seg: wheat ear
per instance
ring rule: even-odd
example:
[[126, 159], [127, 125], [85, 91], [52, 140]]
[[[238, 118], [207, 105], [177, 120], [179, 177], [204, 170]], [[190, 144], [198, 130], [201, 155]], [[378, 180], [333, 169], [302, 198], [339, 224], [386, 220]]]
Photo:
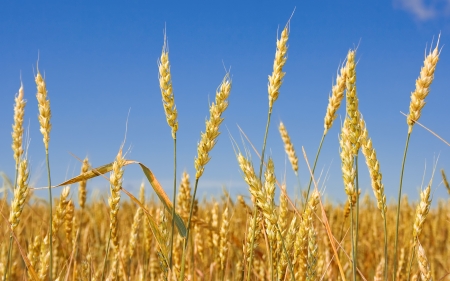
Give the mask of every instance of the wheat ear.
[[17, 182], [17, 186], [14, 190], [14, 197], [11, 203], [11, 210], [9, 218], [9, 222], [11, 225], [12, 232], [18, 225], [20, 221], [20, 216], [22, 212], [26, 199], [28, 192], [28, 176], [29, 178], [28, 162], [26, 159], [22, 159], [19, 163], [18, 168]]
[[409, 108], [409, 113], [407, 117], [408, 133], [411, 133], [415, 121], [418, 121], [421, 115], [421, 111], [425, 105], [425, 99], [430, 91], [430, 86], [434, 78], [434, 74], [437, 63], [438, 62], [440, 53], [438, 49], [439, 39], [434, 49], [428, 53], [424, 60], [424, 65], [421, 69], [420, 74], [416, 81], [416, 86], [415, 91], [411, 93], [411, 100]]
[[349, 199], [349, 202], [353, 204], [353, 199], [356, 193], [354, 182], [356, 173], [354, 167], [354, 159], [353, 148], [351, 140], [352, 137], [350, 123], [350, 119], [346, 118], [343, 125], [340, 140], [340, 144], [341, 150], [340, 154], [342, 162], [342, 165], [341, 165], [345, 191]]
[[432, 279], [431, 274], [430, 265], [426, 256], [425, 251], [420, 243], [417, 250], [418, 262], [421, 275], [421, 279], [424, 281], [431, 281]]
[[21, 157], [23, 153], [22, 143], [23, 135], [23, 125], [24, 111], [26, 103], [24, 99], [24, 92], [23, 85], [22, 82], [18, 93], [15, 98], [14, 113], [14, 123], [12, 127], [13, 128], [12, 135], [12, 147], [14, 155], [14, 158], [16, 162], [16, 168], [21, 161]]
[[40, 125], [40, 131], [43, 135], [43, 140], [46, 150], [48, 150], [49, 143], [50, 137], [51, 125], [50, 121], [51, 117], [50, 101], [47, 97], [47, 90], [45, 81], [42, 76], [38, 70], [37, 77], [36, 75], [35, 80], [37, 87], [37, 93], [36, 95], [38, 103], [39, 115], [38, 117]]
[[216, 94], [215, 103], [210, 104], [210, 119], [206, 121], [206, 130], [201, 135], [201, 139], [197, 147], [197, 156], [194, 161], [196, 172], [196, 179], [199, 179], [202, 175], [204, 171], [205, 166], [210, 160], [209, 154], [212, 149], [215, 145], [217, 141], [217, 137], [220, 135], [219, 128], [220, 125], [224, 120], [221, 116], [228, 106], [228, 102], [227, 100], [231, 90], [231, 81], [228, 72], [224, 78]]
[[377, 201], [377, 205], [381, 212], [382, 217], [384, 218], [387, 211], [386, 198], [384, 191], [384, 186], [382, 182], [382, 175], [380, 171], [380, 165], [376, 153], [375, 149], [373, 147], [372, 141], [369, 137], [367, 128], [365, 123], [362, 117], [360, 119], [361, 137], [362, 151], [366, 159], [366, 163], [368, 167], [371, 179], [372, 187], [375, 196]]
[[430, 183], [426, 189], [421, 192], [420, 197], [420, 202], [416, 209], [416, 211], [413, 229], [413, 238], [412, 245], [414, 248], [417, 244], [419, 237], [419, 236], [422, 231], [424, 222], [429, 211], [429, 210], [431, 203], [430, 197], [431, 187], [431, 181]]
[[[86, 201], [87, 190], [86, 189], [87, 184], [87, 180], [82, 180], [81, 182], [80, 180], [78, 191], [78, 201], [81, 208], [84, 209]], [[82, 174], [88, 171], [90, 165], [89, 164], [88, 158], [87, 157], [83, 160], [82, 164], [81, 171]]]
[[309, 228], [308, 237], [308, 252], [307, 265], [306, 280], [309, 281], [316, 281], [317, 279], [317, 271], [318, 251], [318, 247], [316, 239], [317, 238], [317, 234], [315, 230], [313, 225]]
[[117, 233], [118, 223], [118, 215], [120, 196], [120, 191], [122, 187], [123, 175], [123, 168], [125, 160], [122, 155], [122, 147], [121, 147], [113, 163], [113, 167], [110, 176], [110, 190], [111, 194], [108, 199], [108, 203], [110, 207], [110, 227], [109, 236], [106, 248], [106, 254], [104, 260], [104, 262], [101, 279], [103, 281], [104, 279], [106, 268], [106, 261], [107, 261], [110, 249], [111, 244], [116, 252], [114, 258], [118, 257], [118, 237]]
[[324, 120], [324, 135], [327, 134], [328, 130], [332, 127], [333, 121], [336, 119], [337, 115], [336, 113], [339, 108], [344, 97], [344, 92], [346, 88], [346, 68], [342, 67], [340, 70], [340, 74], [337, 74], [336, 83], [332, 87], [332, 93], [329, 98], [329, 102], [327, 107], [326, 114]]
[[288, 156], [289, 160], [291, 164], [292, 168], [297, 175], [298, 171], [298, 159], [296, 155], [295, 150], [288, 133], [283, 123], [281, 122], [280, 121], [279, 130], [279, 131], [285, 147], [285, 151]]
[[377, 201], [377, 205], [381, 213], [384, 223], [384, 227], [385, 241], [384, 250], [385, 254], [384, 258], [385, 264], [384, 268], [385, 272], [385, 277], [387, 280], [387, 272], [388, 274], [387, 265], [388, 267], [387, 261], [388, 259], [387, 254], [387, 226], [386, 211], [387, 213], [386, 197], [384, 191], [384, 186], [382, 182], [382, 175], [380, 171], [380, 165], [376, 153], [375, 149], [373, 148], [372, 141], [369, 137], [367, 128], [365, 122], [360, 115], [360, 131], [361, 129], [360, 141], [363, 153], [365, 157], [371, 179], [372, 188]]
[[285, 74], [282, 70], [287, 60], [286, 54], [288, 49], [287, 44], [289, 34], [288, 25], [283, 30], [281, 34], [281, 38], [277, 40], [277, 48], [274, 61], [273, 67], [273, 71], [271, 76], [269, 76], [268, 90], [269, 96], [269, 108], [271, 109], [273, 106], [273, 104], [277, 99], [279, 95], [279, 90], [281, 86], [283, 78]]
[[[351, 121], [347, 116], [344, 122], [342, 129], [340, 141], [341, 153], [340, 153], [342, 164], [341, 166], [344, 184], [345, 191], [348, 197], [349, 202], [351, 203], [350, 208], [351, 216], [351, 234], [352, 256], [353, 263], [352, 261], [353, 280], [356, 281], [356, 275], [355, 242], [353, 231], [354, 227], [353, 218], [353, 207], [358, 204], [358, 192], [355, 186], [356, 171], [354, 167], [354, 156], [355, 158], [354, 149], [355, 149], [352, 140], [354, 137], [354, 131], [352, 130]], [[352, 200], [356, 199], [355, 202]]]
[[350, 50], [347, 56], [346, 71], [346, 90], [347, 88], [346, 97], [346, 114], [349, 121], [349, 125], [351, 136], [349, 139], [351, 143], [353, 148], [352, 150], [354, 155], [356, 156], [360, 147], [359, 137], [360, 137], [360, 126], [359, 122], [360, 114], [358, 108], [358, 100], [356, 88], [356, 73], [355, 50]]
[[183, 173], [179, 189], [179, 192], [177, 198], [178, 203], [177, 206], [179, 214], [186, 220], [189, 214], [189, 206], [191, 198], [191, 188], [189, 178], [189, 174], [185, 172], [183, 172]]
[[450, 185], [448, 181], [445, 173], [443, 169], [441, 169], [441, 173], [443, 181], [443, 183], [447, 190], [450, 195]]
[[159, 73], [159, 81], [162, 97], [164, 109], [166, 116], [167, 123], [171, 127], [172, 131], [172, 136], [175, 140], [176, 136], [176, 133], [178, 129], [177, 110], [174, 102], [174, 98], [172, 84], [169, 59], [169, 52], [167, 42], [166, 35], [164, 35], [164, 42], [160, 59], [158, 63]]
[[68, 247], [71, 251], [74, 241], [72, 236], [74, 221], [74, 214], [75, 208], [72, 200], [69, 200], [68, 204], [66, 206], [66, 213], [64, 218], [65, 220], [65, 233], [68, 246]]
[[382, 259], [377, 266], [376, 269], [373, 281], [383, 281], [384, 275], [383, 275], [385, 263], [384, 259]]
[[228, 245], [227, 234], [228, 236], [229, 227], [230, 223], [228, 211], [228, 207], [226, 207], [222, 214], [222, 223], [220, 231], [220, 236], [219, 257], [219, 263], [221, 275], [221, 280], [224, 280], [225, 271], [225, 267], [229, 248]]
[[278, 263], [277, 261], [278, 280], [285, 280], [286, 275], [286, 271], [288, 264], [288, 260], [293, 260], [294, 254], [292, 250], [293, 250], [296, 239], [296, 236], [299, 229], [299, 225], [297, 221], [297, 216], [294, 216], [290, 223], [289, 227], [286, 232], [285, 238], [286, 244], [286, 249], [289, 254], [289, 256], [281, 252], [280, 255], [280, 259]]
[[113, 164], [113, 169], [110, 176], [110, 187], [111, 195], [108, 201], [110, 208], [110, 222], [111, 240], [113, 248], [117, 248], [118, 244], [117, 229], [117, 223], [118, 225], [117, 217], [119, 208], [120, 194], [120, 190], [122, 185], [123, 177], [123, 171], [124, 159], [122, 155], [122, 149], [120, 149]]

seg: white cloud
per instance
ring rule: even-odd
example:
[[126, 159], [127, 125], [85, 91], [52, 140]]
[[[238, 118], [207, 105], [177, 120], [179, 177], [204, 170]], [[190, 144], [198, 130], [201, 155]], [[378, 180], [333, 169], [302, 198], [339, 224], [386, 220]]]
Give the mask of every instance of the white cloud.
[[450, 0], [434, 0], [430, 1], [424, 0], [394, 0], [394, 7], [405, 10], [413, 15], [417, 19], [423, 21], [431, 20], [440, 17], [444, 16], [448, 16], [448, 12], [450, 8]]

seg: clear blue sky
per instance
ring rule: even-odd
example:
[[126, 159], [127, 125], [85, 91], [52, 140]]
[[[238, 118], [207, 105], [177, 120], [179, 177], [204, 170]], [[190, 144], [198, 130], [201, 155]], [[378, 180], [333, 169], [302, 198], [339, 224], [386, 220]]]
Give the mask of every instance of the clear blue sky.
[[[25, 120], [30, 132], [31, 182], [38, 186], [46, 185], [44, 149], [37, 119], [36, 90], [33, 77], [39, 52], [39, 69], [45, 75], [52, 109], [50, 155], [53, 184], [79, 173], [80, 163], [68, 153], [84, 158], [87, 154], [93, 165], [98, 166], [113, 161], [124, 138], [126, 120], [129, 113], [126, 149], [131, 148], [127, 158], [141, 161], [151, 168], [171, 195], [172, 159], [172, 139], [165, 119], [158, 82], [157, 65], [163, 42], [163, 28], [167, 27], [175, 101], [179, 112], [178, 159], [179, 179], [184, 169], [194, 176], [193, 162], [200, 133], [209, 114], [208, 105], [227, 68], [231, 68], [233, 87], [218, 143], [211, 154], [212, 158], [200, 182], [199, 197], [220, 194], [223, 185], [233, 193], [248, 195], [248, 189], [242, 179], [227, 130], [242, 145], [237, 124], [241, 127], [260, 151], [268, 107], [267, 77], [272, 71], [276, 38], [296, 7], [292, 20], [285, 80], [274, 108], [272, 124], [268, 140], [268, 154], [274, 158], [277, 178], [281, 180], [287, 175], [288, 190], [292, 193], [296, 180], [286, 159], [277, 128], [279, 121], [284, 121], [299, 155], [301, 184], [306, 185], [308, 174], [301, 152], [302, 145], [312, 162], [323, 131], [323, 120], [333, 79], [339, 64], [344, 60], [348, 50], [358, 45], [357, 86], [361, 109], [378, 153], [388, 199], [396, 198], [402, 156], [407, 130], [405, 119], [399, 111], [408, 112], [411, 92], [423, 62], [425, 49], [441, 33], [442, 52], [430, 93], [420, 121], [446, 139], [450, 140], [448, 109], [450, 105], [450, 51], [446, 45], [450, 37], [450, 6], [449, 1], [395, 0], [391, 1], [85, 1], [4, 1], [0, 13], [0, 84], [0, 169], [13, 178], [14, 162], [10, 146], [14, 96], [20, 85], [20, 74], [24, 84], [27, 103]], [[434, 159], [439, 155], [438, 169], [444, 168], [450, 177], [450, 148], [418, 126], [414, 126], [405, 174], [404, 192], [416, 200], [426, 164], [425, 182], [429, 180]], [[327, 197], [340, 203], [345, 197], [341, 176], [338, 140], [340, 120], [338, 119], [326, 139], [317, 170], [329, 174], [325, 183]], [[138, 167], [127, 167], [125, 173], [125, 186], [135, 192], [143, 177]], [[438, 172], [433, 187], [435, 199], [448, 197]], [[363, 191], [372, 193], [365, 163], [361, 161], [361, 184]], [[107, 197], [107, 181], [100, 179], [88, 184], [90, 192], [96, 188]]]

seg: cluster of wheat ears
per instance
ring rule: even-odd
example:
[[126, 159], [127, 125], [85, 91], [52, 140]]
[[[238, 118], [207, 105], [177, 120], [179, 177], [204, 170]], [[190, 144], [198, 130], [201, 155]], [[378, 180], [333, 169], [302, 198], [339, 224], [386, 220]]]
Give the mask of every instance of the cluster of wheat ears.
[[[22, 85], [15, 98], [12, 148], [16, 166], [12, 187], [13, 197], [10, 203], [3, 199], [1, 210], [0, 277], [4, 280], [274, 280], [447, 280], [450, 268], [450, 209], [448, 201], [439, 201], [436, 208], [430, 209], [432, 180], [420, 193], [420, 202], [412, 204], [402, 192], [402, 178], [409, 140], [415, 124], [421, 116], [440, 54], [439, 43], [427, 53], [413, 92], [407, 117], [407, 139], [403, 158], [397, 204], [387, 205], [380, 167], [374, 147], [358, 105], [356, 77], [356, 49], [351, 49], [339, 69], [329, 100], [324, 120], [324, 130], [313, 165], [309, 169], [311, 176], [300, 200], [292, 200], [287, 196], [285, 184], [280, 184], [275, 175], [275, 164], [270, 157], [265, 157], [266, 142], [273, 107], [279, 95], [284, 76], [283, 68], [287, 60], [288, 23], [277, 40], [273, 72], [269, 77], [268, 88], [269, 107], [264, 140], [256, 172], [248, 150], [243, 153], [235, 145], [236, 159], [251, 195], [251, 200], [245, 200], [242, 196], [232, 199], [226, 192], [216, 200], [199, 202], [196, 196], [198, 184], [210, 159], [209, 154], [217, 142], [232, 83], [228, 72], [217, 89], [215, 100], [209, 107], [210, 116], [200, 138], [194, 163], [196, 172], [192, 189], [189, 174], [182, 173], [181, 182], [177, 184], [176, 145], [178, 125], [166, 37], [158, 63], [160, 86], [164, 109], [173, 140], [173, 198], [169, 198], [151, 170], [142, 163], [125, 159], [121, 146], [114, 162], [95, 168], [91, 167], [87, 158], [83, 160], [80, 175], [52, 187], [49, 158], [49, 146], [51, 126], [51, 113], [45, 80], [38, 70], [35, 78], [39, 111], [39, 121], [45, 149], [48, 175], [48, 201], [33, 197], [33, 187], [29, 186], [29, 164], [23, 144], [24, 90]], [[343, 183], [348, 198], [344, 206], [323, 202], [323, 195], [318, 190], [314, 172], [323, 142], [335, 119], [344, 97], [346, 110], [339, 140]], [[124, 167], [132, 164], [140, 166], [156, 197], [145, 198], [145, 183], [141, 186], [138, 198], [122, 187]], [[108, 204], [99, 199], [87, 201], [87, 183], [98, 175], [110, 181]], [[358, 159], [360, 149], [369, 170], [375, 201], [367, 195], [361, 198], [357, 172], [363, 165]], [[280, 122], [279, 131], [294, 172], [298, 179], [298, 158], [285, 126]], [[70, 185], [78, 185], [78, 201], [72, 200]], [[53, 203], [52, 188], [62, 188], [60, 198]], [[450, 192], [448, 182], [442, 170], [443, 183]], [[275, 192], [278, 187], [280, 196], [276, 201]], [[131, 200], [120, 201], [124, 194]]]

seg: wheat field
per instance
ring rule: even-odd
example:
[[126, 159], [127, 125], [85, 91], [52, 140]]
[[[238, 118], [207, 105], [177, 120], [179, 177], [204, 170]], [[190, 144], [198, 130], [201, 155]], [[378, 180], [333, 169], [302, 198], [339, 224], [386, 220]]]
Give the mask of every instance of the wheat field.
[[[12, 148], [17, 170], [10, 186], [12, 200], [2, 199], [1, 209], [2, 219], [0, 231], [0, 278], [6, 280], [325, 280], [450, 280], [450, 201], [446, 198], [433, 198], [431, 194], [432, 180], [421, 190], [419, 202], [411, 202], [403, 192], [401, 181], [398, 191], [398, 200], [395, 204], [386, 202], [382, 177], [382, 168], [358, 105], [357, 86], [357, 49], [350, 49], [339, 69], [328, 103], [324, 110], [324, 131], [314, 162], [309, 163], [311, 176], [308, 185], [301, 186], [303, 196], [299, 199], [288, 198], [285, 185], [275, 177], [275, 162], [264, 154], [269, 126], [278, 126], [293, 173], [297, 176], [300, 151], [296, 151], [284, 124], [271, 124], [272, 110], [282, 92], [283, 68], [288, 61], [289, 22], [277, 39], [273, 70], [268, 79], [268, 115], [263, 148], [259, 151], [250, 151], [235, 144], [236, 164], [248, 186], [248, 192], [233, 198], [225, 191], [216, 199], [200, 201], [197, 197], [197, 186], [211, 159], [210, 154], [219, 137], [224, 113], [229, 105], [228, 97], [233, 94], [231, 75], [226, 73], [209, 108], [209, 117], [201, 134], [194, 162], [196, 173], [192, 175], [176, 171], [178, 116], [166, 38], [158, 61], [159, 81], [164, 110], [174, 146], [173, 157], [173, 191], [168, 187], [163, 188], [150, 168], [143, 163], [128, 160], [121, 146], [114, 161], [99, 167], [92, 167], [87, 158], [82, 161], [79, 175], [61, 183], [51, 183], [49, 156], [51, 152], [51, 108], [45, 81], [38, 69], [35, 79], [40, 125], [46, 156], [49, 198], [36, 198], [34, 186], [29, 185], [29, 165], [23, 135], [23, 119], [26, 102], [22, 86], [15, 98]], [[342, 175], [347, 201], [342, 205], [327, 201], [326, 195], [317, 188], [315, 170], [323, 142], [334, 122], [340, 107], [346, 107], [339, 139]], [[432, 83], [441, 50], [438, 42], [426, 52], [423, 66], [416, 66], [418, 74], [405, 123], [407, 138], [402, 167], [402, 177], [410, 137], [419, 119]], [[138, 165], [146, 178], [138, 194], [132, 194], [122, 186], [124, 166]], [[110, 183], [110, 192], [94, 199], [86, 197], [93, 177], [106, 177]], [[375, 200], [361, 192], [357, 169], [368, 169]], [[449, 185], [443, 170], [435, 175], [434, 184], [441, 180], [450, 193]], [[52, 198], [52, 188], [63, 190], [58, 198]], [[251, 160], [250, 153], [262, 156]]]

